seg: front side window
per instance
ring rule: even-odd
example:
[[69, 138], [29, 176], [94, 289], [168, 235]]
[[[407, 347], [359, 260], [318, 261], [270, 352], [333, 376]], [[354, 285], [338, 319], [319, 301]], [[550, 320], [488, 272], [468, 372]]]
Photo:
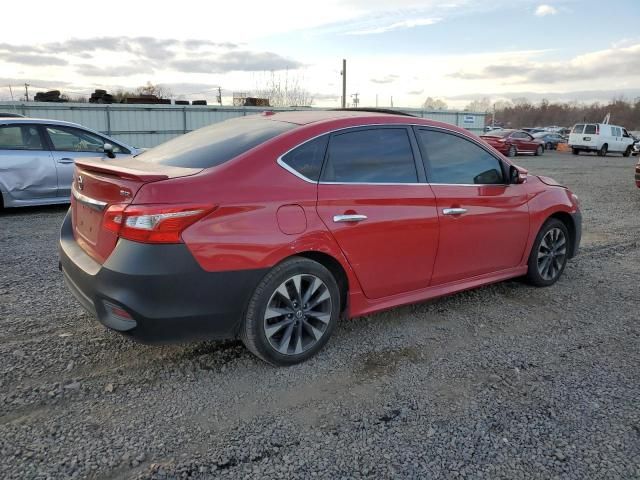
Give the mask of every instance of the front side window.
[[319, 179], [328, 139], [328, 135], [325, 135], [309, 141], [289, 152], [282, 157], [282, 161], [298, 173], [308, 179], [315, 181]]
[[469, 140], [456, 135], [447, 133], [420, 129], [417, 133], [431, 168], [428, 180], [430, 183], [459, 184], [505, 184], [501, 163], [498, 159], [482, 148]]
[[[89, 152], [94, 153], [100, 153], [104, 151], [105, 139], [97, 135], [87, 131], [75, 128], [62, 126], [47, 126], [46, 130], [52, 143], [54, 150], [59, 151]], [[118, 145], [113, 144], [113, 149], [114, 153], [123, 153]]]
[[406, 128], [376, 128], [336, 134], [330, 139], [326, 164], [321, 180], [328, 182], [369, 183], [414, 183], [418, 181], [416, 168], [413, 154], [408, 134]]
[[36, 126], [22, 125], [9, 125], [0, 127], [0, 150], [44, 150], [42, 140], [37, 127]]

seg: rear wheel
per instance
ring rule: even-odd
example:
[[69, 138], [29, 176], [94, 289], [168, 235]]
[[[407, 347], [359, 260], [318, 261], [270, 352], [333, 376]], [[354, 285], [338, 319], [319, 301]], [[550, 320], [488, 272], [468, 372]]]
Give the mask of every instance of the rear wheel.
[[306, 360], [317, 353], [327, 342], [336, 325], [340, 310], [340, 296], [337, 284], [331, 273], [322, 265], [314, 261], [300, 257], [292, 257], [272, 269], [259, 284], [250, 300], [241, 330], [242, 341], [251, 352], [267, 362], [277, 366], [292, 365]]
[[507, 157], [515, 157], [517, 153], [516, 147], [514, 145], [510, 145], [507, 151]]
[[604, 157], [607, 155], [608, 149], [608, 145], [606, 144], [605, 143], [597, 153], [598, 156]]
[[574, 155], [578, 155], [580, 154], [580, 150], [576, 148], [572, 148], [572, 154]]
[[553, 150], [553, 144], [551, 142], [547, 142], [549, 143], [546, 143], [545, 148], [547, 150]]
[[553, 218], [545, 223], [538, 234], [531, 251], [528, 262], [528, 271], [526, 277], [529, 283], [533, 285], [543, 287], [552, 285], [559, 279], [563, 272], [568, 259], [569, 234], [567, 228], [563, 222], [557, 219]]
[[624, 157], [629, 157], [631, 155], [632, 151], [632, 146], [628, 146], [624, 153], [623, 154]]
[[540, 156], [543, 155], [544, 149], [542, 145], [538, 145], [538, 147], [536, 149], [535, 154], [536, 156]]

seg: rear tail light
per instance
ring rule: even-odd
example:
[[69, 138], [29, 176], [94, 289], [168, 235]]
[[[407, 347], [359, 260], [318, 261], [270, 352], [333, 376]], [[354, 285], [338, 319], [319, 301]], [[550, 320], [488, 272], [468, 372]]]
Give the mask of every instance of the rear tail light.
[[212, 211], [215, 207], [208, 205], [197, 205], [193, 204], [183, 205], [132, 205], [116, 204], [110, 206], [105, 213], [104, 220], [104, 227], [118, 234], [119, 237], [143, 243], [182, 243], [181, 234], [188, 227]]
[[598, 135], [599, 135], [599, 125], [596, 125], [596, 130], [595, 134]]

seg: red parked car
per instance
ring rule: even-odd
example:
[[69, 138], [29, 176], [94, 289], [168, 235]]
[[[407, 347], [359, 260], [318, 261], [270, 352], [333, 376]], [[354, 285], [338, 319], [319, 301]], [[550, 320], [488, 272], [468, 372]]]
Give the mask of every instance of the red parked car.
[[544, 140], [535, 138], [527, 132], [520, 130], [503, 129], [492, 131], [481, 136], [484, 141], [506, 156], [513, 157], [522, 153], [529, 153], [538, 156], [544, 154], [545, 144]]
[[635, 182], [637, 187], [640, 188], [640, 157], [635, 167]]
[[559, 280], [568, 259], [577, 253], [581, 235], [581, 217], [576, 196], [548, 177], [529, 175], [469, 132], [450, 125], [402, 115], [353, 111], [269, 112], [218, 123], [177, 138], [133, 157], [105, 162], [90, 159], [77, 161], [70, 209], [61, 228], [60, 263], [68, 286], [84, 307], [108, 327], [144, 341], [240, 338], [252, 352], [274, 365], [300, 363], [323, 348], [340, 317], [355, 317], [404, 304], [418, 302], [514, 277], [525, 276], [533, 285], [548, 286]]

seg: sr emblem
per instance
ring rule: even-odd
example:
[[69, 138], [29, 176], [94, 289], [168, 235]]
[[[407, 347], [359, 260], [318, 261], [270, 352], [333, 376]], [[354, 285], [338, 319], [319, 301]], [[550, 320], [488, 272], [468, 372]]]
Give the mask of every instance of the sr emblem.
[[84, 185], [83, 184], [83, 177], [80, 175], [78, 175], [77, 178], [77, 185], [79, 190], [83, 190]]

